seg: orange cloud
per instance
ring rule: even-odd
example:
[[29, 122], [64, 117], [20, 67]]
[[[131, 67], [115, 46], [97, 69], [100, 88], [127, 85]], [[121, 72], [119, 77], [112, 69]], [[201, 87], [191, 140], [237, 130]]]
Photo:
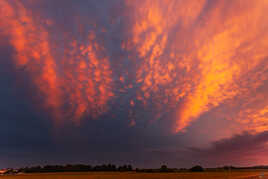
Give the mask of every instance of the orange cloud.
[[12, 3], [8, 1], [4, 0], [0, 2], [0, 11], [2, 15], [0, 24], [4, 34], [9, 36], [10, 40], [10, 44], [15, 48], [16, 54], [14, 54], [15, 64], [17, 69], [22, 69], [31, 75], [32, 75], [32, 79], [40, 92], [44, 95], [45, 107], [54, 109], [54, 114], [58, 116], [58, 109], [61, 105], [59, 85], [59, 79], [56, 70], [56, 64], [50, 48], [48, 33], [40, 24], [36, 23], [32, 16], [31, 12], [27, 11], [21, 3], [16, 1]]
[[[266, 84], [268, 79], [267, 49], [268, 45], [268, 18], [267, 14], [268, 6], [268, 0], [235, 0], [231, 2], [220, 0], [216, 1], [202, 0], [198, 1], [192, 0], [185, 1], [171, 0], [145, 0], [141, 2], [129, 0], [125, 1], [126, 8], [132, 12], [127, 17], [130, 22], [126, 30], [127, 38], [122, 39], [122, 48], [135, 68], [114, 75], [110, 58], [115, 55], [108, 54], [112, 49], [107, 49], [97, 31], [110, 35], [109, 29], [99, 28], [97, 23], [88, 21], [91, 27], [87, 30], [81, 22], [79, 15], [75, 18], [78, 22], [79, 38], [68, 31], [61, 36], [64, 40], [60, 47], [59, 43], [53, 40], [52, 33], [45, 27], [54, 25], [57, 30], [57, 24], [48, 19], [37, 18], [33, 12], [24, 7], [22, 1], [11, 2], [7, 0], [1, 0], [0, 5], [0, 12], [4, 15], [0, 17], [1, 33], [8, 36], [11, 44], [16, 52], [14, 59], [15, 66], [31, 76], [33, 82], [41, 95], [45, 107], [51, 110], [56, 118], [70, 118], [79, 124], [81, 119], [86, 116], [96, 117], [106, 112], [109, 107], [109, 101], [115, 97], [115, 84], [113, 77], [118, 75], [118, 82], [124, 86], [117, 91], [124, 93], [136, 90], [136, 99], [129, 102], [132, 107], [142, 104], [154, 103], [156, 116], [167, 109], [176, 111], [176, 121], [173, 130], [177, 132], [184, 130], [203, 114], [209, 112], [221, 105], [229, 105], [242, 112], [232, 112], [231, 118], [242, 124], [247, 124], [250, 130], [262, 131], [266, 130], [266, 120], [267, 102], [252, 93], [257, 93], [264, 97], [266, 93], [257, 90]], [[243, 105], [239, 104], [236, 100], [245, 101]], [[125, 19], [121, 19], [119, 24], [123, 24]], [[134, 75], [135, 81], [131, 81]]]
[[104, 54], [105, 52], [103, 48], [97, 43], [95, 34], [92, 32], [88, 37], [87, 44], [80, 44], [74, 40], [70, 47], [66, 49], [65, 53], [66, 59], [64, 60], [65, 72], [64, 70], [65, 78], [65, 82], [64, 84], [66, 92], [69, 97], [68, 101], [70, 104], [70, 109], [73, 114], [74, 118], [78, 123], [82, 116], [89, 115], [93, 117], [97, 117], [108, 109], [107, 102], [114, 96], [113, 89], [113, 84], [112, 73], [109, 62], [107, 58]]
[[[249, 85], [256, 90], [267, 78], [264, 73], [261, 79], [257, 78], [256, 74], [252, 76], [255, 80], [245, 86], [241, 81], [246, 75], [263, 63], [268, 55], [266, 50], [268, 45], [267, 40], [267, 1], [233, 1], [231, 2], [219, 1], [212, 2], [208, 1], [195, 1], [179, 2], [175, 0], [159, 1], [146, 0], [142, 3], [138, 3], [131, 1], [127, 1], [134, 10], [133, 20], [134, 24], [132, 28], [132, 38], [124, 46], [127, 50], [136, 52], [142, 61], [136, 75], [137, 81], [141, 86], [138, 96], [146, 103], [148, 98], [152, 98], [154, 102], [169, 105], [172, 109], [178, 106], [175, 131], [182, 131], [201, 115], [213, 109], [226, 101], [243, 94]], [[267, 66], [263, 66], [259, 71], [263, 71], [267, 70]]]
[[[196, 57], [200, 63], [198, 68], [200, 71], [198, 84], [195, 87], [193, 92], [188, 95], [183, 110], [179, 112], [179, 119], [177, 125], [177, 131], [181, 130], [187, 126], [191, 121], [195, 119], [203, 113], [224, 102], [225, 100], [233, 98], [244, 93], [245, 87], [239, 84], [240, 80], [251, 71], [264, 62], [267, 55], [266, 49], [268, 45], [267, 40], [267, 34], [262, 23], [264, 19], [261, 19], [266, 12], [267, 4], [262, 1], [247, 1], [242, 4], [239, 1], [229, 5], [230, 16], [226, 15], [223, 19], [217, 18], [220, 14], [219, 10], [223, 9], [226, 4], [217, 3], [217, 8], [212, 10], [207, 23], [214, 28], [221, 27], [215, 31], [201, 44], [197, 43], [198, 47]], [[259, 86], [265, 80], [259, 81], [262, 79], [255, 79], [259, 84], [253, 82], [249, 84], [254, 89], [258, 88]], [[201, 28], [196, 28], [199, 30], [198, 34], [205, 34], [211, 29]], [[268, 69], [264, 65], [263, 70]], [[248, 17], [248, 12], [252, 15]], [[257, 24], [252, 25], [253, 21]], [[239, 6], [240, 10], [236, 10]]]
[[[37, 94], [41, 94], [41, 99], [44, 107], [52, 112], [54, 118], [60, 120], [69, 117], [78, 123], [84, 114], [89, 114], [94, 117], [99, 115], [107, 110], [107, 102], [114, 95], [112, 91], [112, 73], [109, 62], [106, 56], [104, 55], [105, 51], [96, 40], [96, 37], [93, 31], [88, 35], [87, 43], [80, 44], [74, 40], [66, 51], [63, 59], [61, 54], [53, 48], [57, 48], [57, 44], [52, 39], [51, 34], [46, 30], [45, 25], [54, 23], [50, 20], [44, 20], [44, 24], [40, 19], [35, 19], [31, 11], [26, 9], [20, 1], [12, 2], [6, 0], [0, 1], [0, 11], [2, 15], [0, 18], [0, 22], [2, 33], [10, 38], [10, 43], [14, 48], [16, 52], [14, 56], [15, 65], [17, 69], [22, 69], [31, 76], [33, 82], [38, 90]], [[71, 112], [66, 112], [63, 106], [68, 106]], [[65, 46], [72, 41], [69, 38]]]

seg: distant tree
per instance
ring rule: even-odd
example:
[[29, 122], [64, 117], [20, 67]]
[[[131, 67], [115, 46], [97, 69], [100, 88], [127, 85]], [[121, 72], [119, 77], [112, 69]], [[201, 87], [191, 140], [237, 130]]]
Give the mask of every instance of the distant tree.
[[97, 165], [92, 169], [95, 171], [102, 171], [102, 166]]
[[187, 171], [187, 168], [181, 168], [178, 170], [183, 171]]
[[121, 171], [119, 172], [123, 171], [123, 167], [121, 166], [119, 166], [118, 169], [118, 171]]
[[128, 171], [128, 166], [126, 165], [122, 165], [124, 166], [119, 166], [118, 171], [125, 172], [123, 171]]
[[127, 169], [128, 171], [132, 171], [133, 170], [131, 165], [127, 165]]
[[91, 165], [79, 164], [71, 165], [73, 164], [68, 164], [66, 165], [46, 165], [42, 167], [40, 166], [27, 167], [19, 169], [20, 172], [31, 173], [51, 172], [68, 172], [66, 171], [73, 172], [79, 172], [98, 171], [131, 171], [133, 170], [131, 165], [124, 165], [117, 168], [117, 166], [115, 165], [110, 164], [106, 165], [107, 164], [92, 166]]
[[198, 165], [193, 167], [189, 170], [192, 172], [203, 172], [204, 170], [202, 166], [201, 166]]
[[160, 169], [161, 172], [167, 172], [168, 171], [168, 167], [166, 165], [162, 165]]
[[224, 166], [223, 169], [226, 170], [230, 170], [231, 169], [230, 166]]
[[117, 171], [117, 169], [116, 165], [112, 165], [112, 169], [113, 171]]
[[108, 166], [104, 164], [103, 164], [100, 169], [102, 171], [108, 171]]

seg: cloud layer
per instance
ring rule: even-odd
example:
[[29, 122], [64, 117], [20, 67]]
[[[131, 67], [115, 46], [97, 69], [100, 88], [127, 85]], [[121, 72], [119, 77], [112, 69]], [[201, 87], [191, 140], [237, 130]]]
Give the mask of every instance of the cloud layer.
[[[7, 139], [20, 134], [20, 130], [11, 126], [22, 121], [25, 128], [34, 122], [45, 133], [38, 138], [49, 146], [56, 145], [60, 148], [73, 145], [67, 140], [68, 136], [80, 145], [87, 143], [86, 149], [90, 149], [90, 144], [96, 143], [96, 149], [102, 149], [109, 141], [109, 134], [112, 141], [120, 144], [114, 149], [113, 154], [123, 153], [130, 156], [136, 149], [141, 160], [135, 162], [141, 165], [155, 165], [163, 160], [167, 160], [176, 165], [172, 160], [173, 151], [196, 152], [196, 157], [209, 165], [215, 154], [226, 148], [221, 156], [228, 156], [232, 152], [232, 148], [243, 143], [245, 148], [244, 154], [251, 156], [252, 151], [257, 151], [262, 155], [265, 151], [259, 149], [265, 146], [268, 114], [268, 51], [268, 18], [267, 14], [268, 4], [267, 0], [237, 0], [230, 2], [219, 0], [184, 1], [180, 0], [153, 0], [133, 1], [129, 0], [75, 1], [23, 1], [15, 1], [1, 0], [0, 5], [0, 43], [0, 48], [2, 69], [1, 86], [3, 90], [0, 95], [4, 97], [0, 105], [8, 104], [1, 113], [3, 123], [13, 129], [11, 133], [3, 132]], [[147, 160], [146, 155], [153, 156], [158, 153], [154, 151], [170, 151], [165, 159], [156, 158], [155, 161]], [[25, 112], [18, 110], [18, 116], [7, 112], [17, 106], [26, 106]], [[266, 162], [257, 157], [251, 160], [241, 157], [236, 163], [247, 164], [247, 161]], [[28, 147], [35, 144], [36, 139], [27, 130], [25, 141], [30, 140]], [[30, 150], [22, 144], [21, 149], [22, 156]], [[99, 133], [103, 136], [96, 141], [93, 136]], [[216, 164], [224, 163], [225, 158], [221, 157]], [[3, 148], [12, 150], [12, 146], [5, 144]], [[66, 132], [65, 137], [60, 137], [59, 131]], [[85, 152], [89, 156], [98, 150]], [[211, 128], [211, 134], [206, 132], [206, 128]], [[124, 142], [119, 143], [120, 136]], [[103, 127], [108, 129], [100, 132]], [[189, 166], [192, 162], [184, 163]], [[143, 140], [137, 142], [138, 137]], [[13, 151], [13, 156], [18, 152]]]

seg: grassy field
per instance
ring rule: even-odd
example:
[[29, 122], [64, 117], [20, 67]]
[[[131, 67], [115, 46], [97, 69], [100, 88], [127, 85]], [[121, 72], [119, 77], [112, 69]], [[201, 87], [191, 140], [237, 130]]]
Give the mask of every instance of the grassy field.
[[[223, 172], [215, 172], [193, 173], [136, 173], [132, 172], [126, 173], [109, 173], [105, 172], [93, 173], [62, 173], [40, 174], [22, 174], [14, 176], [0, 176], [0, 179], [253, 179], [260, 178], [258, 177], [261, 172], [257, 171], [253, 171], [251, 172], [229, 172], [231, 173]], [[268, 177], [268, 172], [264, 174]], [[267, 178], [263, 177], [263, 179]]]

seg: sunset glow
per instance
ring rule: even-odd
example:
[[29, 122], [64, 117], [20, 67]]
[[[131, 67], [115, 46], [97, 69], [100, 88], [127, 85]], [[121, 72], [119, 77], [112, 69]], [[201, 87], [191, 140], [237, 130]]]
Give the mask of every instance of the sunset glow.
[[[137, 158], [156, 155], [160, 150], [171, 161], [181, 157], [188, 161], [194, 156], [207, 164], [226, 164], [225, 157], [231, 160], [234, 155], [231, 151], [243, 151], [247, 156], [238, 156], [237, 164], [267, 163], [268, 159], [262, 159], [255, 151], [263, 154], [268, 151], [266, 136], [268, 126], [268, 0], [142, 0], [109, 0], [84, 2], [43, 0], [33, 1], [0, 0], [0, 47], [2, 71], [9, 71], [3, 75], [1, 84], [3, 103], [1, 116], [9, 122], [20, 120], [26, 126], [28, 120], [34, 119], [36, 125], [45, 126], [46, 122], [53, 125], [45, 128], [49, 134], [62, 130], [66, 135], [50, 137], [65, 149], [74, 144], [81, 146], [85, 143], [90, 143], [91, 156], [105, 148], [102, 144], [120, 143], [114, 151], [131, 151], [137, 148]], [[222, 158], [214, 155], [215, 150], [223, 153]], [[244, 141], [249, 141], [257, 147], [248, 147]], [[149, 164], [159, 162], [158, 158], [148, 160]], [[24, 130], [25, 138], [32, 136]], [[125, 137], [122, 143], [118, 142], [121, 136]], [[241, 142], [247, 150], [239, 148]], [[16, 135], [21, 129], [14, 129]], [[58, 137], [60, 142], [54, 139]]]

